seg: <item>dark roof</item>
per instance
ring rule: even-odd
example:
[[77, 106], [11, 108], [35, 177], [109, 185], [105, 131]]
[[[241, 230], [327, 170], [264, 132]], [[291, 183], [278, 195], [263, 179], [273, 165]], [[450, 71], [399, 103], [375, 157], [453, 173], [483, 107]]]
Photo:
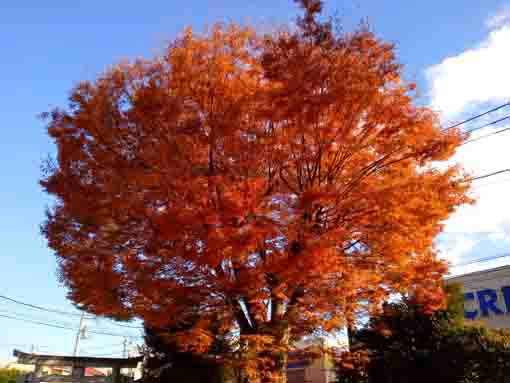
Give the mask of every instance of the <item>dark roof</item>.
[[45, 365], [64, 366], [81, 365], [85, 367], [119, 367], [121, 368], [136, 367], [138, 363], [142, 361], [144, 357], [126, 358], [106, 358], [96, 357], [74, 356], [69, 356], [47, 355], [26, 353], [18, 350], [14, 350], [13, 355], [18, 358], [19, 363], [24, 364], [35, 364], [37, 363]]
[[501, 271], [506, 269], [510, 269], [510, 265], [503, 265], [505, 266], [501, 266], [489, 269], [473, 271], [473, 272], [451, 276], [445, 278], [446, 281], [453, 281], [457, 279], [462, 278], [474, 276], [481, 275], [494, 272]]

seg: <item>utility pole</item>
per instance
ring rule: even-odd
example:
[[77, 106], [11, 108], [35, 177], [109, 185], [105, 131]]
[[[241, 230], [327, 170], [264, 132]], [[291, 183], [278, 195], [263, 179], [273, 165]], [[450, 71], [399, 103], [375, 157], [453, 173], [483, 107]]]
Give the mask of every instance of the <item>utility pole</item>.
[[85, 313], [82, 313], [81, 318], [80, 316], [79, 328], [77, 332], [75, 340], [73, 356], [77, 356], [79, 351], [80, 341], [81, 338], [84, 337], [86, 327], [85, 324]]
[[[129, 340], [125, 337], [124, 336], [123, 345], [123, 358], [128, 358], [130, 357], [130, 353], [127, 348], [128, 344], [131, 345], [131, 340]], [[128, 373], [127, 371], [128, 376], [133, 377], [134, 377], [134, 374], [132, 369], [130, 368], [128, 368]]]
[[123, 344], [123, 358], [126, 358], [127, 350], [127, 339], [128, 338], [124, 337]]
[[348, 318], [347, 321], [346, 329], [347, 337], [348, 351], [352, 352], [353, 351], [354, 341], [354, 322], [352, 318]]

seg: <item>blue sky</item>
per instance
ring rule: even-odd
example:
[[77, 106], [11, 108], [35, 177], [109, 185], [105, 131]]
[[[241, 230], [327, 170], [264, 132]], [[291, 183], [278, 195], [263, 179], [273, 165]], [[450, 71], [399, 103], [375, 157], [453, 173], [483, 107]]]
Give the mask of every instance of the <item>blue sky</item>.
[[[93, 77], [107, 66], [121, 59], [153, 55], [188, 24], [199, 30], [215, 22], [232, 20], [264, 27], [293, 21], [296, 10], [291, 0], [254, 0], [247, 2], [228, 0], [207, 1], [191, 0], [184, 2], [158, 0], [113, 2], [95, 0], [66, 2], [60, 0], [49, 2], [27, 0], [0, 4], [0, 127], [2, 135], [0, 142], [0, 209], [2, 216], [0, 223], [0, 293], [20, 300], [69, 311], [74, 311], [57, 279], [55, 259], [39, 233], [39, 226], [44, 217], [44, 207], [51, 202], [38, 187], [41, 161], [54, 150], [37, 115], [55, 106], [64, 106], [70, 88], [79, 80]], [[510, 90], [507, 51], [510, 41], [507, 2], [498, 0], [472, 1], [459, 0], [418, 2], [358, 0], [354, 2], [327, 1], [327, 11], [338, 15], [349, 30], [364, 16], [380, 37], [396, 43], [400, 61], [405, 64], [405, 77], [418, 82], [423, 101], [441, 111], [445, 121], [454, 120], [505, 100]], [[510, 236], [510, 223], [504, 202], [509, 179], [504, 177], [477, 184], [481, 202], [478, 207], [465, 209], [447, 224], [447, 231], [438, 242], [448, 258], [455, 262], [503, 253], [508, 245]], [[0, 317], [0, 363], [8, 359], [14, 347], [27, 349], [33, 344], [37, 351], [69, 353], [72, 349], [74, 332], [41, 327]], [[507, 153], [510, 134], [481, 141], [460, 152], [456, 158], [475, 173], [496, 170], [510, 165]], [[77, 327], [78, 317], [52, 316], [0, 300], [0, 313]], [[93, 354], [120, 353], [123, 338], [97, 335], [83, 341], [83, 351]], [[124, 330], [104, 320], [88, 322], [92, 330], [139, 334], [136, 330]]]

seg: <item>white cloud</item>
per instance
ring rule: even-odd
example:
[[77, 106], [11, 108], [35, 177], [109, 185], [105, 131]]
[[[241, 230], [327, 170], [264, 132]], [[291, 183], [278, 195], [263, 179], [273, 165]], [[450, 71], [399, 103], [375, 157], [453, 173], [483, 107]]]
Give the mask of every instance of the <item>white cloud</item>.
[[489, 29], [496, 29], [502, 27], [502, 26], [510, 24], [510, 5], [506, 5], [503, 7], [497, 12], [492, 15], [486, 20], [486, 24]]
[[[482, 43], [455, 56], [445, 58], [442, 62], [427, 69], [425, 74], [429, 84], [430, 101], [433, 108], [439, 111], [443, 120], [459, 120], [510, 100], [510, 18], [510, 5], [489, 18], [486, 23], [490, 30], [486, 39]], [[510, 194], [510, 172], [493, 177], [473, 182], [472, 194], [478, 201], [474, 206], [464, 206], [454, 213], [446, 223], [445, 233], [438, 242], [438, 246], [443, 256], [454, 264], [466, 259], [497, 255], [502, 242], [510, 241], [510, 212], [507, 201]], [[510, 131], [466, 144], [460, 148], [450, 163], [459, 163], [474, 176], [487, 174], [506, 168], [510, 168]], [[507, 262], [506, 258], [482, 264], [472, 264], [459, 268], [454, 268], [455, 274], [498, 265]], [[510, 126], [500, 125], [479, 130], [471, 138], [477, 138]], [[498, 119], [501, 115], [490, 115], [489, 120]], [[483, 242], [483, 249], [478, 248], [475, 255], [475, 247]], [[487, 121], [477, 121], [478, 126]], [[505, 108], [505, 115], [510, 114]], [[491, 242], [494, 246], [491, 250]]]
[[[429, 84], [432, 107], [439, 111], [445, 119], [456, 119], [464, 112], [490, 102], [499, 103], [508, 101], [510, 93], [510, 77], [509, 73], [510, 63], [509, 49], [510, 45], [510, 25], [502, 25], [497, 29], [490, 31], [488, 38], [478, 46], [468, 50], [456, 56], [446, 58], [442, 62], [427, 69], [425, 74]], [[509, 19], [501, 15], [497, 24]], [[491, 24], [496, 25], [494, 20]]]
[[[463, 206], [446, 221], [444, 234], [438, 241], [438, 247], [442, 256], [454, 265], [461, 263], [466, 259], [479, 258], [484, 258], [500, 254], [501, 244], [510, 242], [510, 210], [507, 202], [510, 191], [510, 173], [504, 174], [478, 181], [473, 181], [471, 195], [477, 199], [476, 204]], [[461, 147], [451, 161], [463, 165], [472, 175], [484, 175], [510, 166], [510, 132], [504, 133], [466, 144]], [[481, 263], [475, 263], [460, 267], [454, 267], [451, 271], [455, 274], [466, 273], [477, 270], [500, 266], [508, 263], [508, 258]], [[477, 132], [479, 136], [489, 133], [493, 130], [488, 128]], [[477, 245], [483, 242], [483, 247], [479, 246], [476, 252], [472, 252]]]
[[504, 230], [491, 233], [488, 236], [489, 239], [494, 242], [509, 242], [510, 240], [510, 236], [507, 234], [510, 232], [510, 228], [506, 225], [505, 224], [504, 229]]
[[[510, 173], [504, 173], [493, 178], [489, 178], [485, 180], [473, 181], [471, 195], [477, 199], [477, 204], [470, 206], [462, 206], [447, 222], [445, 230], [447, 233], [492, 234], [492, 239], [510, 237], [510, 211], [507, 207], [507, 202], [510, 189]], [[510, 165], [510, 157], [509, 153], [510, 143], [510, 132], [506, 132], [463, 145], [452, 159], [454, 163], [459, 163], [474, 176], [492, 173]], [[477, 132], [479, 137], [496, 129], [488, 128]]]
[[478, 241], [471, 237], [466, 235], [456, 235], [450, 239], [446, 238], [439, 243], [438, 248], [440, 250], [441, 256], [452, 264], [458, 264], [462, 257], [469, 253], [476, 245]]

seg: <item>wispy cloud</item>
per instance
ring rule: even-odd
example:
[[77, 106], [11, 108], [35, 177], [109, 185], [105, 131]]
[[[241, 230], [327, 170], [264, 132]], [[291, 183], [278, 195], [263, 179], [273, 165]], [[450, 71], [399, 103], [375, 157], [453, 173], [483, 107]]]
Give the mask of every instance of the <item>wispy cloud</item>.
[[489, 17], [486, 21], [486, 26], [490, 29], [496, 29], [500, 28], [505, 25], [509, 25], [510, 23], [510, 5], [507, 4], [500, 9]]
[[[475, 205], [462, 207], [448, 220], [445, 231], [449, 233], [490, 234], [494, 238], [510, 237], [510, 212], [507, 208], [507, 203], [510, 187], [510, 175], [503, 174], [495, 178], [473, 182], [472, 195], [478, 200]], [[468, 171], [475, 176], [490, 173], [510, 166], [510, 158], [508, 150], [510, 143], [510, 131], [500, 135], [496, 135], [467, 144], [461, 147], [451, 161], [460, 164]], [[488, 128], [477, 132], [478, 136], [489, 133], [496, 128]], [[498, 129], [505, 128], [501, 125]]]
[[[432, 107], [440, 112], [444, 122], [455, 120], [486, 110], [493, 106], [510, 101], [510, 75], [508, 71], [510, 67], [510, 6], [503, 8], [485, 21], [489, 29], [487, 38], [479, 44], [455, 56], [448, 57], [438, 64], [426, 69], [425, 73], [429, 84], [429, 94]], [[437, 243], [442, 255], [453, 263], [458, 263], [470, 258], [481, 256], [473, 253], [483, 251], [485, 256], [489, 256], [501, 249], [501, 241], [510, 241], [510, 210], [506, 207], [510, 188], [510, 175], [503, 174], [497, 177], [473, 182], [472, 194], [478, 201], [475, 205], [462, 207], [446, 222], [445, 233]], [[510, 131], [461, 146], [451, 161], [460, 164], [473, 175], [481, 175], [510, 167]], [[510, 126], [499, 125], [485, 128], [476, 132], [472, 138], [480, 137], [487, 134]], [[490, 264], [472, 264], [462, 268], [455, 269], [456, 272], [478, 269]], [[495, 265], [509, 260], [495, 260], [489, 266]], [[501, 111], [510, 116], [510, 108]], [[494, 119], [501, 116], [489, 116]]]
[[438, 246], [442, 257], [447, 260], [452, 264], [458, 264], [463, 257], [468, 254], [477, 244], [477, 240], [467, 235], [459, 235], [451, 238], [447, 237], [442, 239]]
[[510, 25], [506, 24], [490, 32], [486, 40], [479, 45], [455, 56], [445, 58], [442, 62], [427, 69], [426, 75], [429, 85], [432, 106], [441, 113], [444, 119], [454, 119], [459, 117], [464, 111], [473, 110], [482, 105], [492, 102], [503, 102], [509, 100], [510, 90], [510, 77], [509, 73], [510, 63], [509, 49], [510, 45]]

